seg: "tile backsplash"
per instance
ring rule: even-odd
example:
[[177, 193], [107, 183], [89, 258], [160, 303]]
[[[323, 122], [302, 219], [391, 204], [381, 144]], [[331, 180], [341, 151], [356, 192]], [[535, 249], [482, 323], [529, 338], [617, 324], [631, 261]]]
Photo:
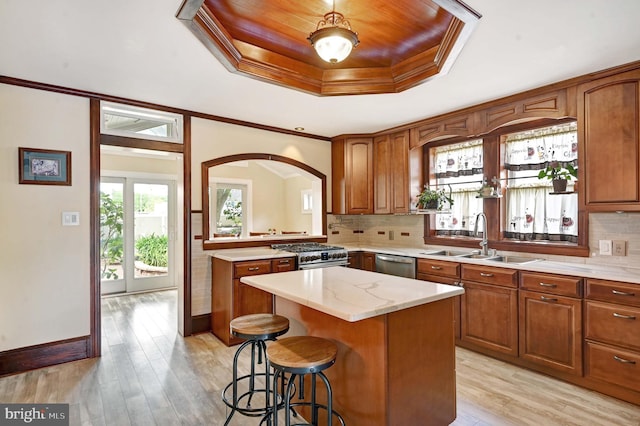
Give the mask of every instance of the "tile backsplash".
[[[567, 262], [611, 266], [618, 266], [626, 268], [640, 268], [640, 213], [598, 213], [589, 215], [589, 238], [590, 256], [586, 258], [580, 257], [543, 255], [546, 259]], [[394, 247], [424, 247], [423, 238], [423, 223], [424, 217], [420, 215], [328, 215], [327, 223], [328, 241], [333, 244], [343, 244], [352, 243], [378, 245]], [[626, 241], [627, 256], [607, 256], [599, 254], [599, 240], [621, 240]]]

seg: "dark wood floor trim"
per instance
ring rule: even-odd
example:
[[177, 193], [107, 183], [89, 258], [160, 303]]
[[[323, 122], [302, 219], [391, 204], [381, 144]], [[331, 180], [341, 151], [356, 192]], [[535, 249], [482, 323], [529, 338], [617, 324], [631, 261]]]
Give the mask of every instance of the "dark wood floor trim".
[[207, 332], [211, 332], [211, 314], [203, 314], [201, 315], [193, 316], [191, 321], [192, 327], [192, 334]]
[[0, 376], [24, 372], [30, 370], [77, 360], [84, 359], [89, 357], [90, 336], [83, 336], [76, 338], [53, 342], [1, 352], [0, 353]]

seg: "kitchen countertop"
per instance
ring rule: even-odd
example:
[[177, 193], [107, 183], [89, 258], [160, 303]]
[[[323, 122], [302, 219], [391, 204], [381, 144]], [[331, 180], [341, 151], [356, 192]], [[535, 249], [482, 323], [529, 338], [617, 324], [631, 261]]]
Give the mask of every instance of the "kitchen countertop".
[[[511, 263], [490, 261], [485, 259], [473, 259], [461, 257], [436, 255], [430, 255], [426, 252], [438, 250], [442, 248], [418, 248], [388, 247], [369, 245], [349, 245], [341, 244], [341, 246], [350, 251], [365, 251], [377, 253], [408, 256], [418, 258], [465, 263], [515, 269], [527, 271], [577, 276], [581, 277], [625, 282], [629, 283], [640, 284], [640, 268], [629, 268], [614, 266], [593, 265], [545, 260], [526, 263]], [[522, 257], [537, 258], [535, 254], [523, 253], [513, 254]], [[444, 249], [459, 251], [472, 251], [469, 249], [450, 247]]]
[[[594, 265], [546, 260], [542, 260], [521, 264], [497, 262], [480, 259], [472, 259], [468, 258], [425, 254], [428, 252], [440, 249], [432, 247], [415, 248], [409, 247], [394, 247], [367, 245], [338, 244], [350, 251], [365, 251], [377, 253], [408, 256], [412, 257], [498, 267], [509, 268], [527, 271], [577, 276], [589, 278], [618, 281], [636, 284], [640, 284], [640, 268], [629, 268], [612, 266]], [[287, 257], [296, 256], [292, 253], [265, 247], [225, 249], [208, 252], [210, 256], [219, 258], [228, 261], [240, 261]], [[517, 256], [536, 258], [534, 254], [520, 253]], [[448, 249], [463, 251], [472, 251], [463, 249], [449, 247]]]
[[294, 253], [273, 249], [268, 246], [263, 247], [240, 248], [230, 249], [224, 249], [212, 251], [207, 253], [211, 256], [227, 261], [240, 261], [255, 260], [276, 258], [289, 257], [295, 257]]
[[351, 322], [357, 321], [463, 294], [464, 290], [459, 287], [422, 281], [355, 269], [339, 267], [313, 269], [293, 271], [271, 274], [242, 277], [241, 282], [332, 316]]

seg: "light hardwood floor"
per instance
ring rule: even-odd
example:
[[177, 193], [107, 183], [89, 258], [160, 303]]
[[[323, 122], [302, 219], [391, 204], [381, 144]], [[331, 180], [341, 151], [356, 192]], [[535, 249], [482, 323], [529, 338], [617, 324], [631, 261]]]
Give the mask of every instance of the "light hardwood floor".
[[[176, 291], [162, 292], [105, 298], [102, 303], [103, 325], [102, 358], [73, 362], [0, 378], [0, 402], [45, 403], [70, 403], [70, 425], [223, 425], [227, 407], [221, 402], [220, 391], [230, 381], [234, 348], [227, 348], [209, 333], [182, 338], [176, 334]], [[453, 426], [490, 425], [518, 425], [640, 426], [640, 407], [573, 386], [463, 349], [457, 349], [458, 416]], [[258, 419], [234, 415], [231, 426], [258, 425]], [[419, 418], [414, 425], [422, 425]]]

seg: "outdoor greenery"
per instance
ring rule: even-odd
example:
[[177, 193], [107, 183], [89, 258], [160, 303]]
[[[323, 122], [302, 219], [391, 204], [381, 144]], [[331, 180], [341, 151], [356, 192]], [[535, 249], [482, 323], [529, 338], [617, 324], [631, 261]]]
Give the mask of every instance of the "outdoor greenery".
[[[242, 232], [242, 201], [233, 198], [233, 189], [225, 189], [219, 188], [216, 193], [216, 204], [217, 208], [216, 215], [218, 219], [216, 225], [217, 230], [231, 235], [235, 235]], [[226, 222], [223, 222], [222, 218], [226, 219]]]
[[139, 237], [136, 242], [136, 258], [148, 266], [167, 267], [168, 263], [168, 236], [159, 236], [154, 233], [147, 236]]
[[108, 266], [122, 263], [123, 251], [123, 238], [122, 234], [124, 215], [123, 204], [122, 200], [117, 200], [112, 198], [107, 193], [100, 192], [100, 221], [101, 225], [100, 232], [101, 277], [109, 279], [119, 279], [115, 269]]

